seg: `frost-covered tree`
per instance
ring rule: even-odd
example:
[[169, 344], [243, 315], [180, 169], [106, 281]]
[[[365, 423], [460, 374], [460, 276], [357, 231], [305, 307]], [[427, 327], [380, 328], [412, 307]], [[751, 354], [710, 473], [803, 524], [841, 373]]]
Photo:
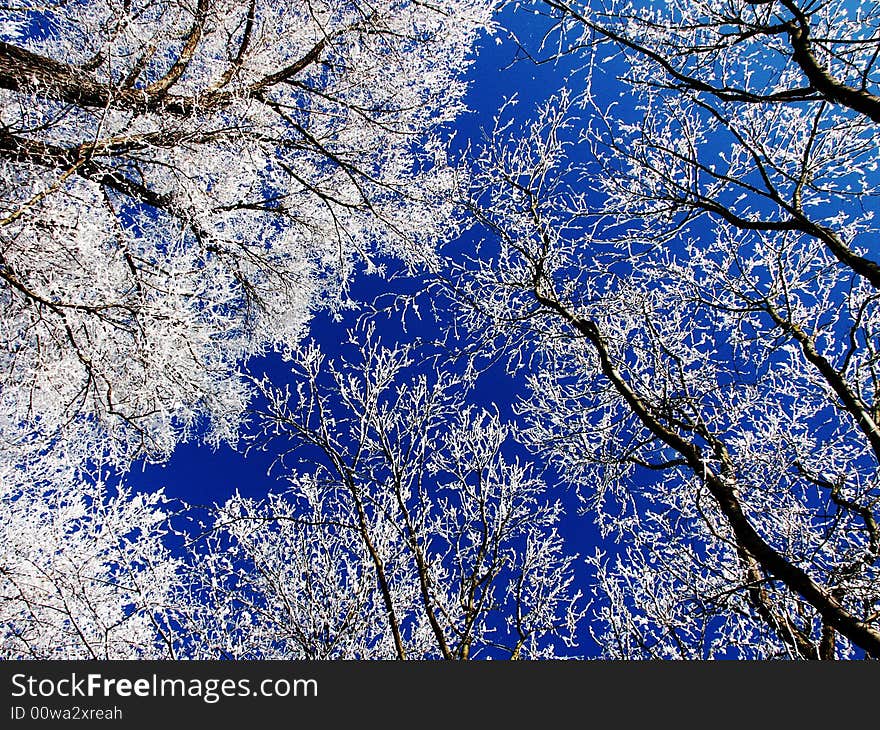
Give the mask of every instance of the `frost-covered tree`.
[[257, 445], [276, 452], [289, 489], [261, 500], [234, 497], [205, 522], [205, 536], [193, 544], [190, 609], [182, 624], [191, 636], [192, 656], [249, 659], [406, 659], [537, 658], [572, 655], [585, 604], [576, 582], [577, 556], [570, 554], [556, 528], [562, 510], [532, 466], [506, 454], [511, 446], [510, 429], [497, 415], [466, 406], [466, 375], [417, 363], [410, 348], [385, 349], [368, 330], [348, 361], [329, 363], [314, 346], [296, 354], [291, 389], [261, 384], [268, 405], [261, 415]]
[[202, 427], [211, 439], [234, 438], [248, 393], [237, 367], [250, 355], [296, 341], [314, 306], [341, 306], [351, 266], [389, 254], [411, 263], [428, 259], [448, 213], [450, 173], [436, 131], [459, 114], [471, 44], [490, 19], [491, 1], [453, 0], [437, 5], [409, 0], [285, 2], [262, 0], [83, 0], [74, 2], [20, 2], [0, 8], [0, 418], [0, 463], [23, 465], [54, 449], [78, 463], [99, 453], [123, 468], [134, 456], [166, 457], [179, 439]]
[[178, 642], [173, 621], [183, 564], [167, 546], [169, 508], [160, 492], [134, 495], [129, 489], [109, 489], [98, 474], [90, 480], [75, 472], [61, 454], [30, 470], [28, 488], [20, 490], [14, 486], [19, 480], [0, 466], [0, 614], [0, 656], [4, 659], [141, 659], [173, 658]]
[[291, 386], [280, 388], [265, 380], [258, 384], [264, 409], [257, 414], [252, 446], [278, 454], [275, 467], [287, 487], [262, 499], [235, 496], [220, 506], [169, 505], [161, 493], [133, 493], [123, 486], [108, 487], [97, 467], [88, 479], [59, 451], [28, 468], [29, 488], [14, 487], [20, 480], [0, 471], [0, 506], [4, 515], [0, 538], [0, 654], [3, 658], [178, 659], [420, 659], [539, 658], [577, 655], [578, 632], [586, 610], [578, 576], [585, 568], [557, 531], [563, 507], [548, 491], [534, 464], [521, 462], [509, 428], [498, 415], [468, 405], [469, 371], [422, 360], [409, 345], [386, 350], [369, 330], [351, 344], [342, 363], [328, 362], [314, 345], [292, 353]]
[[479, 155], [469, 203], [488, 233], [479, 261], [457, 267], [455, 286], [469, 303], [475, 331], [506, 339], [515, 363], [529, 362], [532, 397], [523, 406], [532, 445], [554, 461], [569, 483], [576, 485], [609, 542], [606, 552], [596, 554], [596, 637], [611, 657], [852, 657], [861, 651], [880, 659], [880, 444], [878, 386], [877, 168], [880, 155], [878, 116], [880, 16], [873, 3], [768, 1], [568, 3], [551, 0], [528, 4], [548, 21], [542, 48], [526, 48], [533, 59], [548, 54], [570, 73], [560, 94], [539, 110], [534, 123], [520, 127], [505, 112]]

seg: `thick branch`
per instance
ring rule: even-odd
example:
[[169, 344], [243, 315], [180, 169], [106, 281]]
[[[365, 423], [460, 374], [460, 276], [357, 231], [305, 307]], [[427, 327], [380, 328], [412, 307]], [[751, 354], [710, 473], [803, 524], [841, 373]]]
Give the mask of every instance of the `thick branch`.
[[796, 22], [789, 25], [789, 36], [792, 47], [792, 57], [804, 72], [813, 87], [829, 101], [846, 106], [868, 117], [875, 122], [880, 122], [880, 97], [864, 90], [851, 87], [838, 81], [824, 68], [820, 65], [813, 52], [810, 40], [810, 31], [808, 19], [792, 0], [783, 0], [782, 4], [795, 16]]
[[[223, 108], [240, 95], [255, 97], [268, 88], [291, 79], [318, 60], [327, 43], [327, 39], [321, 39], [303, 56], [286, 67], [255, 82], [241, 92], [210, 90], [200, 96], [183, 96], [166, 93], [172, 82], [177, 80], [170, 71], [162, 80], [143, 89], [117, 88], [96, 80], [92, 75], [74, 67], [5, 42], [0, 41], [0, 88], [17, 91], [30, 87], [35, 88], [39, 94], [85, 108], [121, 108], [137, 113], [156, 111], [182, 116], [190, 115], [199, 109]], [[183, 73], [186, 65], [175, 64], [176, 73]]]
[[103, 108], [108, 107], [123, 108], [140, 114], [153, 109], [183, 115], [191, 113], [194, 108], [193, 99], [168, 94], [159, 99], [152, 97], [145, 89], [115, 88], [98, 81], [91, 75], [69, 65], [10, 44], [0, 41], [0, 88], [17, 91], [29, 86], [35, 87], [41, 94], [75, 105], [88, 108]]
[[194, 21], [187, 39], [176, 60], [167, 73], [161, 78], [147, 86], [146, 91], [150, 96], [159, 97], [165, 94], [169, 88], [179, 80], [185, 72], [194, 55], [202, 34], [207, 13], [208, 5], [208, 0], [199, 0], [196, 10]]
[[[88, 145], [75, 148], [65, 148], [0, 132], [0, 156], [21, 163], [28, 163], [51, 169], [71, 170], [79, 176], [110, 188], [118, 192], [156, 208], [167, 208], [170, 202], [170, 196], [160, 195], [147, 187], [123, 175], [117, 170], [111, 170], [91, 159], [92, 155], [112, 151], [113, 145]], [[126, 145], [121, 145], [119, 149], [125, 149]]]

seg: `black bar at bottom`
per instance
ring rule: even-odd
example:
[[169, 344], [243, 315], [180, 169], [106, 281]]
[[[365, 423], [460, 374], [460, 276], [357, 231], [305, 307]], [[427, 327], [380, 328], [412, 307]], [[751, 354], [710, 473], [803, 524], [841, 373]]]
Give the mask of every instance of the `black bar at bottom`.
[[0, 691], [4, 704], [0, 710], [0, 727], [11, 728], [39, 722], [66, 723], [72, 721], [135, 727], [217, 722], [223, 724], [284, 721], [285, 728], [310, 723], [352, 723], [390, 727], [417, 727], [448, 722], [466, 729], [485, 722], [491, 727], [568, 725], [574, 717], [579, 725], [603, 725], [610, 720], [632, 727], [672, 722], [674, 727], [729, 721], [740, 715], [749, 726], [783, 720], [787, 727], [802, 719], [812, 725], [826, 717], [838, 724], [870, 715], [880, 676], [880, 663], [698, 662], [677, 663], [649, 662], [160, 662], [0, 661]]

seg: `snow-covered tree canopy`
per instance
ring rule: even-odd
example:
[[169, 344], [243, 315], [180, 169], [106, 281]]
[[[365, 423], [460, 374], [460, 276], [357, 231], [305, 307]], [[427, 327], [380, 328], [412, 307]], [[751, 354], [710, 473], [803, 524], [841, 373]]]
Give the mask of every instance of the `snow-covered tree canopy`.
[[340, 306], [353, 264], [389, 254], [412, 264], [429, 258], [449, 214], [450, 173], [435, 130], [458, 115], [473, 41], [490, 19], [490, 2], [452, 0], [439, 7], [409, 0], [288, 2], [212, 0], [186, 2], [90, 0], [81, 2], [17, 3], [0, 10], [0, 306], [2, 312], [0, 457], [21, 464], [48, 448], [66, 448], [69, 458], [105, 453], [120, 466], [135, 456], [165, 457], [202, 419], [211, 439], [234, 439], [248, 394], [236, 370], [247, 356], [296, 342], [314, 306]]
[[169, 508], [161, 492], [134, 495], [129, 489], [108, 490], [100, 479], [88, 481], [60, 459], [47, 459], [40, 479], [27, 489], [14, 494], [8, 474], [0, 470], [0, 601], [0, 655], [5, 659], [154, 659], [170, 657], [175, 644], [173, 601], [185, 563], [167, 546]]

